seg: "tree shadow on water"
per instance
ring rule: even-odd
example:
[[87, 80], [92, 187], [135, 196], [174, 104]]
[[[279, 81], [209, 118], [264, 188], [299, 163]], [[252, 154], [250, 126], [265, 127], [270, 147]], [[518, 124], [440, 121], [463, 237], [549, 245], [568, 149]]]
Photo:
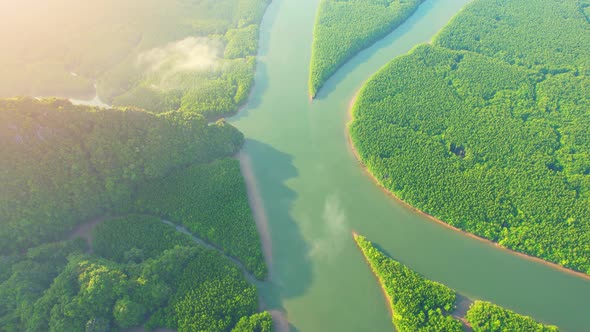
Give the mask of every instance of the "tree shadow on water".
[[269, 271], [269, 279], [258, 284], [262, 309], [271, 311], [278, 331], [297, 331], [294, 327], [288, 323], [288, 315], [283, 306], [283, 300], [302, 296], [310, 286], [312, 275], [312, 266], [309, 260], [309, 248], [302, 235], [299, 227], [291, 216], [291, 208], [298, 194], [285, 185], [287, 181], [298, 176], [298, 172], [292, 162], [292, 156], [279, 151], [267, 144], [254, 140], [247, 140], [241, 153], [246, 156], [249, 170], [254, 179], [255, 193], [259, 198], [260, 205], [255, 208], [263, 211], [263, 217], [258, 219], [266, 220], [266, 225], [258, 225], [264, 242], [266, 237], [269, 241], [264, 245], [270, 247]]

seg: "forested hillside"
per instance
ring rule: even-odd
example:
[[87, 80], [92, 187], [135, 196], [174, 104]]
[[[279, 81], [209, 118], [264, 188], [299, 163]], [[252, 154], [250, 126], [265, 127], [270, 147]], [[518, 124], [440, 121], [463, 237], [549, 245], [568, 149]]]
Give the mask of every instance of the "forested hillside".
[[395, 29], [409, 17], [424, 0], [352, 0], [348, 1], [330, 0], [321, 0], [318, 10], [314, 29], [310, 69], [309, 90], [311, 98], [315, 97], [319, 89], [336, 71], [342, 65], [356, 54]]
[[[273, 327], [270, 313], [259, 313], [257, 290], [248, 280], [265, 279], [267, 270], [238, 162], [230, 158], [242, 147], [244, 136], [223, 120], [209, 122], [235, 110], [246, 101], [253, 82], [260, 20], [270, 0], [122, 1], [78, 2], [70, 0], [32, 1], [0, 3], [0, 35], [4, 47], [0, 59], [0, 98], [0, 117], [0, 331], [118, 331], [133, 327], [166, 328], [181, 331], [271, 332]], [[93, 97], [96, 88], [100, 98], [115, 105], [112, 110], [73, 105], [65, 99], [32, 99], [36, 96]], [[207, 245], [163, 222], [165, 217], [185, 226]]]
[[97, 2], [66, 0], [53, 0], [40, 3], [33, 0], [0, 3], [0, 38], [3, 42], [3, 51], [0, 55], [0, 71], [3, 75], [0, 85], [0, 97], [25, 96], [55, 96], [89, 98], [93, 96], [96, 84], [100, 98], [117, 106], [137, 106], [153, 112], [183, 109], [213, 118], [235, 111], [246, 99], [254, 78], [255, 56], [257, 52], [258, 27], [269, 0], [207, 0], [185, 1], [136, 0], [120, 1], [109, 0]]
[[83, 242], [79, 240], [48, 244], [28, 250], [26, 254], [18, 256], [4, 256], [0, 263], [2, 267], [0, 279], [0, 328], [5, 331], [109, 331], [144, 325], [148, 329], [162, 327], [186, 331], [227, 331], [270, 332], [272, 328], [269, 313], [257, 314], [257, 290], [246, 281], [242, 272], [228, 259], [216, 252], [197, 245], [186, 235], [179, 233], [171, 226], [165, 224], [156, 218], [136, 215], [104, 221], [95, 231], [94, 254], [87, 253]]
[[[237, 161], [228, 158], [243, 145], [243, 135], [223, 120], [211, 125], [200, 115], [188, 112], [151, 113], [136, 109], [101, 109], [73, 105], [67, 100], [17, 98], [0, 100], [0, 210], [2, 214], [0, 229], [0, 331], [100, 331], [144, 325], [149, 328], [164, 327], [186, 331], [271, 331], [272, 325], [269, 314], [256, 314], [258, 301], [255, 288], [233, 262], [221, 254], [197, 245], [190, 237], [163, 223], [160, 217], [169, 217], [239, 260], [261, 280], [267, 275], [260, 241], [248, 202], [244, 181]], [[72, 237], [72, 228], [93, 220], [100, 221], [89, 236], [93, 247], [80, 240], [60, 241]], [[125, 215], [136, 210], [154, 215]], [[103, 221], [103, 215], [124, 215]]]
[[353, 110], [354, 119], [349, 129], [355, 147], [362, 161], [383, 186], [408, 203], [454, 226], [498, 243], [503, 246], [590, 274], [590, 103], [590, 24], [582, 11], [588, 7], [575, 0], [553, 1], [491, 1], [477, 0], [468, 6], [443, 29], [431, 45], [421, 45], [405, 56], [395, 59], [372, 78], [361, 91]]
[[549, 325], [544, 325], [535, 321], [530, 317], [521, 315], [488, 302], [476, 301], [472, 304], [464, 317], [457, 317], [451, 316], [455, 308], [456, 292], [442, 284], [426, 279], [402, 264], [387, 256], [363, 236], [354, 234], [355, 242], [361, 250], [372, 271], [378, 279], [382, 289], [386, 295], [393, 314], [393, 324], [398, 332], [410, 332], [421, 331], [428, 332], [439, 331], [443, 332], [452, 331], [464, 331], [464, 326], [458, 318], [460, 318], [477, 332], [510, 331], [521, 331], [556, 332], [559, 328]]
[[68, 101], [56, 100], [11, 99], [0, 101], [0, 208], [2, 215], [0, 226], [0, 253], [10, 253], [45, 242], [60, 239], [76, 225], [108, 212], [123, 209], [130, 204], [135, 186], [145, 181], [163, 176], [175, 168], [195, 163], [212, 161], [216, 158], [233, 155], [242, 145], [243, 135], [234, 128], [223, 123], [210, 126], [203, 117], [189, 113], [166, 113], [157, 115], [137, 110], [105, 110], [71, 105]]
[[164, 177], [153, 180], [139, 187], [135, 205], [135, 210], [145, 214], [155, 215], [184, 226], [192, 233], [197, 235], [244, 263], [247, 269], [262, 280], [266, 275], [266, 267], [261, 248], [260, 239], [247, 197], [246, 185], [240, 171], [240, 165], [238, 161], [233, 159], [221, 159], [211, 163], [199, 164], [175, 171]]

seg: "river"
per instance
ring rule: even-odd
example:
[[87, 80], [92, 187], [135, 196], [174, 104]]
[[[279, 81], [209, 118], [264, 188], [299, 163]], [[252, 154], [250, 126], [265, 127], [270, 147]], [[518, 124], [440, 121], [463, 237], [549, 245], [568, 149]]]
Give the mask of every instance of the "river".
[[449, 229], [421, 216], [384, 194], [363, 171], [347, 144], [346, 126], [351, 99], [366, 80], [390, 60], [405, 53], [419, 43], [428, 42], [469, 0], [427, 0], [412, 18], [396, 31], [346, 64], [324, 87], [312, 104], [308, 99], [307, 79], [313, 26], [318, 0], [273, 0], [262, 24], [256, 84], [248, 106], [230, 121], [247, 136], [244, 152], [248, 159], [267, 225], [272, 252], [269, 281], [258, 285], [264, 302], [270, 308], [285, 313], [292, 331], [392, 331], [393, 327], [382, 293], [351, 237], [352, 229], [364, 235], [392, 256], [424, 276], [448, 285], [466, 297], [488, 300], [568, 331], [582, 331], [590, 329], [589, 301], [590, 297], [590, 281], [524, 258]]

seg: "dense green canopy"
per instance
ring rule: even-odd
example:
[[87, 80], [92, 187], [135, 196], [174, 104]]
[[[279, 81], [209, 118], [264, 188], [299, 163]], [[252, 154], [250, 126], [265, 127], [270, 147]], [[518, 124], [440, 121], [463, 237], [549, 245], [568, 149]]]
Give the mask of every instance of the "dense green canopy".
[[455, 308], [456, 293], [442, 284], [425, 279], [400, 263], [388, 257], [374, 247], [372, 243], [362, 236], [356, 235], [354, 237], [356, 242], [387, 295], [391, 303], [389, 303], [393, 312], [393, 323], [398, 331], [406, 332], [462, 331], [462, 323], [448, 314]]
[[127, 216], [108, 219], [101, 222], [92, 230], [92, 246], [93, 252], [99, 256], [121, 263], [140, 262], [150, 258], [155, 258], [166, 250], [171, 249], [179, 245], [186, 246], [192, 246], [193, 242], [189, 236], [178, 231], [173, 227], [164, 223], [161, 219], [152, 216], [138, 215], [127, 215]]
[[424, 0], [321, 0], [318, 10], [314, 29], [309, 84], [310, 97], [315, 97], [319, 89], [336, 71], [342, 65], [356, 54], [395, 29], [409, 17]]
[[[0, 36], [5, 47], [0, 55], [0, 95], [91, 97], [96, 88], [101, 99], [119, 106], [115, 109], [101, 109], [72, 105], [68, 100], [20, 98], [0, 99], [0, 326], [0, 331], [116, 331], [144, 325], [147, 329], [162, 327], [184, 331], [272, 331], [272, 322], [269, 313], [258, 313], [257, 293], [240, 268], [220, 251], [233, 255], [261, 280], [267, 273], [238, 161], [228, 159], [240, 149], [245, 137], [222, 119], [213, 124], [208, 121], [237, 110], [246, 100], [253, 82], [259, 23], [269, 0], [123, 1], [83, 2], [67, 0], [0, 3]], [[218, 248], [220, 252], [197, 245], [191, 237], [162, 222], [161, 216], [172, 216]], [[168, 198], [147, 195], [163, 179], [175, 182], [166, 187]], [[91, 248], [81, 239], [58, 242], [81, 235], [90, 240]], [[131, 214], [138, 211], [153, 212], [154, 216]]]
[[552, 326], [544, 325], [535, 321], [530, 317], [521, 315], [488, 302], [476, 301], [470, 308], [466, 314], [466, 318], [469, 322], [474, 332], [503, 332], [524, 331], [547, 332], [557, 332], [559, 328]]
[[235, 128], [223, 123], [209, 126], [202, 116], [175, 112], [156, 115], [136, 110], [104, 110], [72, 105], [64, 100], [9, 99], [0, 101], [0, 208], [2, 215], [0, 226], [0, 253], [5, 253], [39, 244], [43, 241], [57, 240], [79, 223], [108, 211], [118, 210], [128, 206], [135, 186], [142, 182], [163, 176], [175, 168], [198, 162], [205, 162], [235, 153], [242, 146], [243, 136]]
[[30, 249], [25, 254], [3, 261], [3, 275], [0, 281], [0, 328], [4, 331], [104, 331], [144, 325], [148, 328], [163, 327], [187, 331], [270, 331], [271, 322], [269, 314], [257, 314], [257, 297], [255, 287], [247, 282], [242, 272], [228, 259], [219, 253], [199, 246], [188, 237], [153, 217], [133, 215], [104, 221], [95, 231], [94, 254], [84, 253], [84, 242], [78, 240], [45, 245]]
[[468, 6], [443, 29], [431, 45], [421, 45], [405, 56], [395, 59], [372, 78], [361, 91], [353, 111], [354, 122], [349, 126], [353, 142], [363, 162], [382, 185], [410, 204], [454, 226], [499, 243], [503, 246], [548, 260], [590, 274], [590, 58], [590, 25], [577, 0], [552, 1], [478, 0]]
[[242, 317], [238, 323], [231, 332], [270, 332], [273, 330], [272, 325], [272, 318], [269, 312], [266, 312], [255, 314], [249, 317]]
[[354, 234], [354, 239], [377, 278], [383, 290], [391, 301], [390, 305], [393, 312], [393, 322], [397, 331], [402, 332], [464, 331], [464, 326], [459, 319], [468, 324], [476, 332], [506, 332], [521, 331], [554, 332], [559, 331], [557, 327], [536, 322], [530, 317], [521, 315], [491, 303], [479, 301], [473, 302], [464, 317], [457, 317], [458, 313], [453, 313], [455, 306], [456, 292], [442, 284], [426, 279], [402, 264], [387, 256], [363, 236]]
[[4, 331], [104, 331], [110, 329], [134, 327], [144, 325], [148, 328], [164, 327], [187, 331], [272, 331], [272, 322], [269, 313], [256, 314], [258, 302], [255, 287], [247, 282], [243, 273], [228, 258], [213, 250], [206, 249], [157, 218], [146, 216], [131, 215], [103, 221], [95, 228], [92, 244], [93, 254], [86, 253], [85, 241], [79, 240], [47, 244], [29, 250], [24, 255], [2, 256], [0, 282], [0, 328]]
[[267, 272], [259, 236], [253, 216], [249, 205], [245, 183], [240, 171], [240, 165], [238, 161], [233, 159], [221, 159], [211, 163], [197, 164], [187, 168], [177, 170], [164, 177], [153, 180], [138, 188], [135, 211], [158, 216], [186, 227], [189, 231], [221, 249], [226, 253], [243, 262], [247, 269], [260, 279], [264, 278]]

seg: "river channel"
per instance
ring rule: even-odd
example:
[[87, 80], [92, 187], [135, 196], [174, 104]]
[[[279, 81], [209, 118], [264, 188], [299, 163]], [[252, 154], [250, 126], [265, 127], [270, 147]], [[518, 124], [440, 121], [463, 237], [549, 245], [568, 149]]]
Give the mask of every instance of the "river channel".
[[367, 237], [390, 255], [426, 277], [444, 283], [469, 298], [488, 300], [568, 331], [590, 331], [590, 281], [524, 258], [442, 226], [412, 211], [385, 194], [367, 175], [357, 161], [347, 143], [346, 126], [350, 101], [364, 82], [391, 59], [405, 53], [418, 44], [428, 42], [469, 0], [427, 0], [409, 20], [393, 33], [347, 63], [322, 89], [313, 103], [308, 100], [307, 80], [313, 27], [318, 0], [273, 0], [262, 24], [256, 84], [247, 107], [229, 121], [246, 134], [247, 141], [243, 153], [249, 161], [263, 215], [268, 224], [266, 236], [270, 245], [270, 280], [258, 285], [265, 307], [283, 312], [288, 319], [291, 331], [393, 331], [390, 317], [382, 292], [350, 236], [353, 230]]

